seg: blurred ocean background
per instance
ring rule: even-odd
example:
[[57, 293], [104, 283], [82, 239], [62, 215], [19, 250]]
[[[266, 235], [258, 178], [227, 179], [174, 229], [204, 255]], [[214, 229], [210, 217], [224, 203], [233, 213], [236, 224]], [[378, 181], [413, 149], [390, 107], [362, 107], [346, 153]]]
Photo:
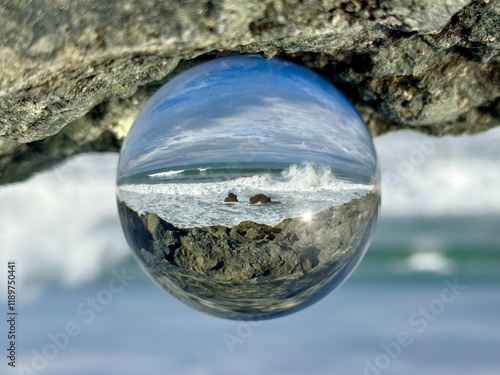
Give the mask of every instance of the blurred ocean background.
[[[269, 374], [280, 375], [311, 374], [454, 374], [500, 374], [500, 127], [479, 135], [436, 139], [408, 131], [393, 132], [375, 139], [382, 172], [382, 204], [378, 227], [366, 257], [346, 282], [326, 298], [309, 308], [291, 316], [263, 322], [226, 321], [201, 314], [183, 305], [151, 282], [134, 261], [122, 234], [115, 205], [115, 177], [118, 154], [93, 154], [77, 156], [52, 170], [32, 177], [29, 181], [0, 187], [0, 233], [1, 299], [6, 302], [7, 260], [17, 261], [18, 356], [16, 369], [8, 368], [6, 356], [7, 340], [6, 303], [2, 302], [0, 333], [2, 374], [98, 375], [167, 374]], [[51, 347], [54, 337], [62, 337], [68, 322], [77, 327], [75, 336], [59, 342], [60, 348]], [[128, 278], [111, 294], [109, 283], [124, 271]]]

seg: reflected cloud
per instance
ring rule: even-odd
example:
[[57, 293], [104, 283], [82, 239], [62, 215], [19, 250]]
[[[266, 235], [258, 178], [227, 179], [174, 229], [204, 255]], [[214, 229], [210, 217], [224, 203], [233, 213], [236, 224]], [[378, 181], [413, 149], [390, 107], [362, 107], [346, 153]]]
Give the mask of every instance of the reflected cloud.
[[[283, 61], [267, 65], [253, 62], [261, 62], [262, 58], [254, 56], [240, 59], [240, 63], [222, 70], [223, 62], [216, 60], [203, 72], [190, 72], [189, 76], [181, 75], [172, 81], [153, 98], [137, 119], [124, 144], [120, 161], [120, 178], [152, 170], [194, 164], [202, 157], [207, 163], [257, 161], [280, 162], [284, 161], [296, 163], [304, 160], [300, 157], [292, 158], [297, 151], [310, 150], [308, 161], [354, 171], [362, 175], [374, 176], [376, 172], [376, 161], [370, 137], [361, 119], [342, 94], [325, 81], [304, 69]], [[273, 83], [269, 79], [269, 72], [277, 69], [287, 73], [282, 76], [273, 76]], [[238, 79], [246, 73], [250, 77], [246, 80]], [[208, 79], [202, 85], [198, 82], [202, 79]], [[133, 141], [134, 147], [127, 146]], [[210, 75], [217, 69], [217, 74]]]

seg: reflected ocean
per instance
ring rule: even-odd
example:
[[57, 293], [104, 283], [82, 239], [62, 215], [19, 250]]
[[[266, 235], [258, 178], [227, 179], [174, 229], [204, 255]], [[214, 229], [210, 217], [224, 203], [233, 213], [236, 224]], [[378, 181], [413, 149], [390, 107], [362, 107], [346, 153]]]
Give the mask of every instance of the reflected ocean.
[[[296, 218], [308, 213], [313, 214], [334, 206], [338, 206], [351, 200], [366, 195], [373, 187], [370, 183], [369, 178], [342, 171], [333, 171], [330, 167], [308, 163], [291, 165], [275, 163], [234, 163], [230, 166], [225, 163], [203, 165], [199, 167], [186, 166], [165, 171], [148, 172], [129, 177], [117, 187], [117, 197], [131, 208], [140, 213], [149, 212], [156, 213], [165, 220], [177, 226], [184, 227], [222, 225], [232, 227], [246, 220], [269, 225], [275, 225], [287, 218]], [[268, 195], [276, 205], [249, 205], [249, 198], [260, 193]], [[231, 192], [238, 196], [238, 202], [234, 204], [224, 204], [224, 198]]]

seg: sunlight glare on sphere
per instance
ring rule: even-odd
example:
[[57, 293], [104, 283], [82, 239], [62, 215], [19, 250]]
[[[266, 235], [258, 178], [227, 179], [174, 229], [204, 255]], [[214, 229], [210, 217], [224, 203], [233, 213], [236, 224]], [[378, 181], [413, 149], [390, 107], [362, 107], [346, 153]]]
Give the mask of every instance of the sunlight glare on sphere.
[[378, 164], [371, 136], [356, 110], [336, 88], [312, 71], [287, 61], [256, 56], [235, 56], [209, 61], [190, 69], [173, 78], [150, 99], [133, 124], [121, 150], [117, 178], [117, 201], [123, 230], [130, 247], [145, 271], [164, 289], [189, 306], [215, 316], [231, 319], [275, 318], [298, 311], [321, 299], [347, 278], [366, 252], [376, 220], [380, 201]]
[[306, 222], [310, 222], [312, 219], [312, 213], [310, 211], [306, 211], [308, 212], [303, 213], [302, 218], [302, 220]]

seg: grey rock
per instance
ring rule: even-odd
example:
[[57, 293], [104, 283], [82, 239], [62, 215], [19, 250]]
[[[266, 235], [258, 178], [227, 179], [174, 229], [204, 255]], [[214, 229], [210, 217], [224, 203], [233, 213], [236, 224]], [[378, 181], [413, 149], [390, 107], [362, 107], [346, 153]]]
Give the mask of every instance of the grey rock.
[[267, 0], [154, 1], [150, 0], [110, 2], [97, 1], [38, 0], [34, 2], [7, 1], [0, 5], [0, 177], [0, 183], [20, 181], [75, 154], [90, 151], [117, 151], [141, 107], [158, 87], [186, 68], [211, 58], [237, 53], [257, 53], [289, 59], [313, 69], [336, 85], [355, 105], [374, 135], [401, 128], [412, 128], [434, 135], [474, 133], [499, 125], [500, 103], [499, 33], [500, 27], [500, 1], [432, 0], [379, 2], [374, 0], [329, 0], [325, 1]]

